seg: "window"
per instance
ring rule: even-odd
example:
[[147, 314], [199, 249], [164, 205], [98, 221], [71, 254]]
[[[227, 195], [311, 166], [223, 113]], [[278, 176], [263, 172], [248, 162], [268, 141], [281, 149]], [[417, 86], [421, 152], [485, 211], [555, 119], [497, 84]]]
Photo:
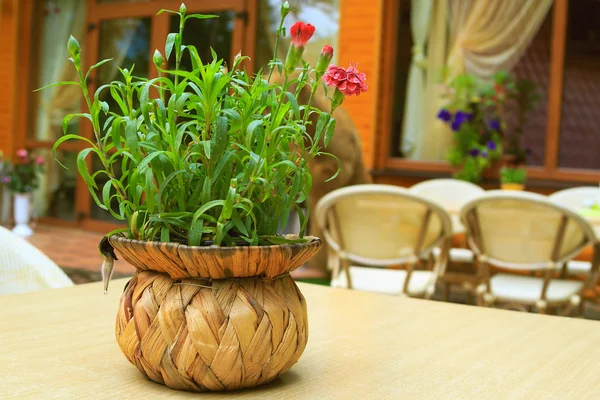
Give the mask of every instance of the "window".
[[[596, 183], [600, 178], [600, 159], [597, 155], [597, 150], [600, 146], [600, 116], [596, 111], [600, 105], [600, 21], [597, 17], [600, 13], [600, 3], [596, 0], [556, 0], [545, 16], [527, 48], [511, 71], [516, 78], [525, 78], [533, 82], [537, 87], [540, 98], [534, 110], [529, 113], [522, 138], [522, 145], [528, 152], [529, 177], [534, 179], [574, 181]], [[382, 80], [394, 85], [383, 85], [381, 90], [382, 106], [376, 137], [381, 140], [376, 157], [376, 169], [385, 174], [393, 170], [436, 171], [450, 174], [452, 168], [442, 157], [436, 162], [432, 159], [411, 157], [411, 148], [403, 135], [404, 109], [411, 99], [406, 98], [406, 82], [414, 47], [411, 29], [411, 2], [407, 0], [386, 0], [386, 9], [395, 10], [395, 16], [386, 15], [384, 19], [382, 57], [388, 57], [389, 61], [381, 64]], [[452, 42], [454, 33], [448, 30], [448, 42]], [[413, 134], [424, 136], [432, 132], [422, 131]], [[508, 120], [509, 129], [515, 121]], [[452, 49], [447, 48], [445, 58]], [[396, 32], [392, 36], [386, 32]]]

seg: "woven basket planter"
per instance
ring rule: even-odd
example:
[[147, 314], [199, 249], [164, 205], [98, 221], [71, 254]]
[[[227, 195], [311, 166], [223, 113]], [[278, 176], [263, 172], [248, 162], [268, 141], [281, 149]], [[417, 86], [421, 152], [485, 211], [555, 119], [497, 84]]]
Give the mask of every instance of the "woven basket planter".
[[310, 259], [320, 249], [321, 241], [315, 238], [310, 243], [278, 246], [258, 246], [233, 248], [199, 247], [192, 248], [182, 245], [131, 241], [113, 235], [109, 240], [125, 259], [139, 269], [127, 285], [121, 298], [116, 325], [116, 337], [122, 352], [147, 378], [172, 388], [195, 391], [223, 391], [257, 386], [275, 379], [297, 362], [306, 345], [308, 332], [305, 300], [288, 272]]

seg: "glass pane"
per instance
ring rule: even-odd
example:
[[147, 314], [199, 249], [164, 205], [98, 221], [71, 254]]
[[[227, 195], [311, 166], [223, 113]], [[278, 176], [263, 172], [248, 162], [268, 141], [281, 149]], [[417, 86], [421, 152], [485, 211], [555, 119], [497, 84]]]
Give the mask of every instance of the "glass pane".
[[561, 132], [559, 144], [559, 166], [570, 168], [600, 169], [600, 158], [597, 151], [600, 146], [600, 115], [597, 111], [600, 107], [600, 18], [600, 1], [582, 0], [575, 2], [569, 2], [564, 69], [564, 80], [561, 115]]
[[[313, 0], [309, 2], [294, 2], [293, 6], [298, 11], [287, 16], [285, 24], [287, 33], [290, 28], [297, 20], [309, 22], [317, 28], [313, 37], [307, 44], [303, 57], [314, 66], [324, 45], [329, 43], [334, 49], [332, 63], [337, 63], [337, 49], [339, 26], [339, 18], [340, 0]], [[260, 0], [256, 37], [256, 50], [255, 59], [256, 71], [260, 68], [266, 69], [273, 55], [275, 35], [280, 19], [281, 0]], [[279, 42], [278, 57], [284, 59], [288, 50], [289, 36]]]
[[[60, 81], [78, 80], [76, 71], [72, 64], [68, 61], [67, 44], [68, 39], [71, 34], [77, 38], [80, 43], [85, 43], [85, 25], [86, 16], [85, 1], [75, 0], [57, 0], [47, 3], [44, 10], [40, 12], [41, 24], [38, 43], [37, 64], [35, 86], [40, 87]], [[42, 141], [48, 141], [52, 142], [62, 135], [62, 117], [67, 114], [80, 112], [81, 96], [78, 86], [62, 86], [38, 92], [32, 94], [33, 100], [32, 116], [35, 120], [33, 127], [28, 133], [29, 138]], [[78, 133], [77, 126], [73, 126], [69, 133]]]
[[[547, 106], [549, 83], [551, 45], [552, 35], [552, 26], [553, 10], [551, 9], [529, 47], [521, 59], [514, 68], [513, 72], [516, 79], [527, 79], [535, 85], [539, 98], [533, 110], [526, 115], [526, 121], [524, 125], [521, 144], [527, 152], [526, 161], [528, 165], [543, 165], [545, 156], [546, 129], [548, 112]], [[517, 122], [516, 113], [508, 113], [508, 133], [512, 132]], [[512, 111], [516, 111], [513, 107]]]
[[77, 152], [73, 151], [56, 151], [56, 157], [67, 169], [63, 168], [53, 159], [51, 150], [47, 149], [40, 149], [33, 152], [43, 157], [45, 161], [46, 171], [40, 178], [40, 186], [34, 196], [34, 205], [35, 215], [54, 217], [70, 221], [75, 220], [75, 204], [76, 180], [77, 168], [76, 164]]
[[[183, 43], [186, 45], [191, 45], [195, 46], [202, 61], [206, 63], [212, 62], [211, 47], [214, 49], [219, 59], [224, 59], [229, 64], [231, 61], [231, 42], [234, 25], [234, 13], [230, 11], [223, 12], [203, 12], [200, 14], [209, 14], [218, 15], [220, 18], [202, 19], [187, 19], [183, 35]], [[180, 69], [192, 71], [192, 63], [188, 52], [183, 53]], [[179, 32], [179, 16], [171, 16], [170, 21], [170, 32]], [[168, 63], [169, 69], [175, 69], [175, 52], [174, 49]]]
[[[99, 49], [98, 59], [114, 58], [114, 60], [100, 67], [98, 73], [98, 86], [117, 80], [123, 80], [118, 67], [131, 69], [134, 64], [134, 75], [142, 77], [148, 77], [149, 68], [150, 46], [151, 22], [150, 18], [125, 18], [123, 19], [107, 20], [102, 22], [100, 26]], [[92, 199], [91, 217], [95, 219], [114, 221], [113, 217], [106, 211], [98, 207]], [[108, 103], [111, 110], [119, 110], [117, 102], [112, 97], [109, 91], [103, 91], [101, 99]], [[97, 177], [98, 193], [100, 198], [102, 188], [107, 179], [105, 175], [101, 174]], [[100, 166], [98, 158], [93, 159], [93, 171], [97, 171]], [[118, 178], [121, 171], [115, 171]]]

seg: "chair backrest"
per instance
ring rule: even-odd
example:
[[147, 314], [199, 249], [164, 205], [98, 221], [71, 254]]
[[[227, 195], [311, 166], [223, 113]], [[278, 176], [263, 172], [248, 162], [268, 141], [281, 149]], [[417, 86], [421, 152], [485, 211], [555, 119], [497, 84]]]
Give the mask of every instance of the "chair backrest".
[[597, 186], [593, 187], [578, 187], [566, 189], [556, 192], [549, 196], [550, 200], [563, 206], [575, 211], [588, 207], [593, 204], [600, 203], [600, 187]]
[[456, 179], [431, 179], [419, 183], [410, 187], [409, 192], [420, 195], [431, 201], [433, 201], [440, 205], [445, 209], [450, 211], [459, 212], [462, 207], [470, 201], [480, 196], [485, 192], [481, 187], [469, 182]]
[[594, 231], [590, 224], [576, 213], [551, 201], [545, 196], [527, 192], [490, 191], [465, 205], [461, 211], [461, 218], [467, 229], [470, 245], [478, 256], [485, 255], [491, 263], [507, 268], [525, 270], [540, 270], [548, 267], [549, 263], [559, 263], [573, 257], [594, 240]]
[[48, 257], [27, 241], [17, 236], [7, 229], [0, 227], [0, 295], [24, 293], [54, 288], [60, 288], [73, 286], [73, 283], [67, 275], [52, 261]]
[[330, 192], [320, 200], [316, 206], [315, 214], [317, 222], [323, 230], [325, 240], [334, 251], [339, 252], [343, 251], [349, 260], [363, 265], [380, 266], [400, 264], [421, 254], [425, 254], [451, 236], [451, 223], [448, 213], [438, 205], [397, 186], [369, 184], [367, 185], [355, 185]]

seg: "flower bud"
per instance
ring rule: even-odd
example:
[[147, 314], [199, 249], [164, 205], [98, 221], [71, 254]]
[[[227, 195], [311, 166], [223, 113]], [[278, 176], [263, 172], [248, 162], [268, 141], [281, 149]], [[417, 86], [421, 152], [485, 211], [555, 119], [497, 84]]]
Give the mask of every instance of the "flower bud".
[[68, 51], [70, 55], [74, 58], [80, 54], [80, 46], [77, 40], [71, 35], [68, 41]]
[[179, 10], [180, 14], [185, 15], [185, 12], [186, 14], [187, 9], [184, 3], [182, 3]]
[[312, 37], [314, 33], [316, 28], [310, 24], [306, 24], [302, 22], [298, 21], [290, 28], [291, 41], [293, 45], [297, 47], [301, 47], [305, 46], [308, 41]]
[[288, 15], [291, 10], [290, 6], [287, 0], [281, 6], [280, 11], [282, 19], [283, 18], [284, 18]]
[[164, 60], [164, 58], [158, 49], [156, 49], [153, 56], [153, 61], [155, 65], [158, 69], [162, 68]]
[[330, 63], [333, 56], [333, 48], [329, 45], [325, 45], [322, 50], [317, 62], [316, 67], [316, 76], [318, 80], [324, 75]]

